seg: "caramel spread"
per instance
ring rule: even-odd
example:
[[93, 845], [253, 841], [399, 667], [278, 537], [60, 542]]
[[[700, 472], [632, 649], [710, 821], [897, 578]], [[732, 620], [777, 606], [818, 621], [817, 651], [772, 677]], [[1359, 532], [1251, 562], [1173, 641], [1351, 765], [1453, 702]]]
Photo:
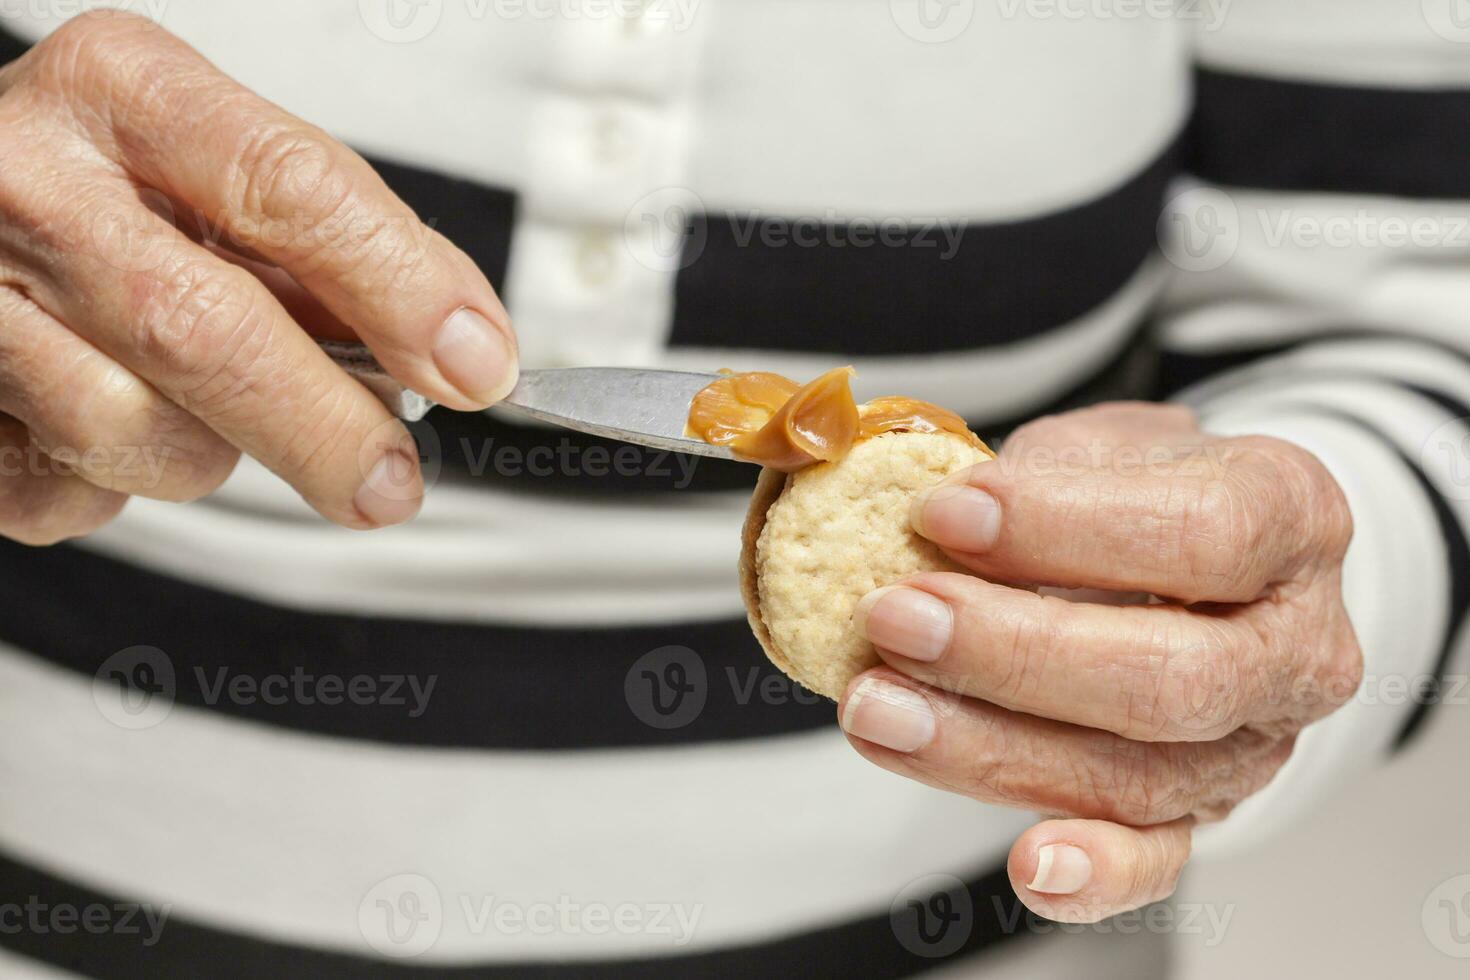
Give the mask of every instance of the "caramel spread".
[[686, 432], [713, 445], [726, 446], [741, 459], [790, 473], [815, 463], [842, 459], [855, 442], [895, 431], [948, 432], [963, 437], [989, 455], [994, 455], [957, 415], [937, 406], [904, 397], [881, 397], [858, 407], [849, 386], [854, 370], [846, 366], [826, 373], [804, 386], [772, 373], [729, 374], [700, 391], [692, 401]]

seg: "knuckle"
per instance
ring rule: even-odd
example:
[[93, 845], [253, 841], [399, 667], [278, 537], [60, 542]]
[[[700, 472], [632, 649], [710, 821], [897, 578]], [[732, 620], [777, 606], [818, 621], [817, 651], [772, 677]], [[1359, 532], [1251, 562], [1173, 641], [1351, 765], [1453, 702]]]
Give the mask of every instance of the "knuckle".
[[246, 127], [237, 159], [236, 190], [231, 199], [244, 213], [259, 214], [275, 219], [288, 220], [308, 208], [317, 213], [334, 213], [351, 194], [341, 177], [336, 154], [323, 137], [301, 123], [271, 119]]
[[131, 417], [137, 419], [130, 448], [140, 458], [123, 460], [129, 468], [130, 484], [136, 491], [158, 499], [182, 503], [192, 502], [213, 493], [233, 472], [240, 453], [217, 436], [201, 422], [171, 403], [154, 398]]
[[1145, 736], [1159, 740], [1214, 741], [1238, 728], [1243, 677], [1237, 660], [1223, 640], [1213, 639], [1182, 647], [1169, 636], [1159, 640], [1161, 666], [1152, 695], [1144, 699], [1137, 721]]
[[116, 9], [95, 9], [80, 13], [68, 20], [35, 46], [31, 54], [39, 70], [36, 77], [43, 82], [67, 90], [83, 77], [99, 73], [105, 78], [126, 69], [136, 52], [134, 41], [163, 36], [164, 32], [156, 23], [140, 15]]
[[185, 259], [157, 273], [137, 319], [133, 346], [145, 361], [160, 368], [171, 381], [169, 387], [179, 405], [192, 414], [225, 407], [239, 392], [254, 385], [254, 365], [268, 355], [270, 335], [266, 314], [259, 305], [246, 271]]
[[1287, 504], [1295, 504], [1294, 513], [1300, 525], [1306, 529], [1306, 539], [1314, 544], [1330, 558], [1338, 560], [1345, 556], [1354, 531], [1352, 514], [1340, 485], [1317, 456], [1301, 446], [1274, 438], [1258, 437], [1275, 463], [1276, 478], [1287, 491]]
[[298, 271], [308, 274], [322, 273], [336, 281], [363, 272], [390, 292], [413, 284], [438, 237], [405, 208], [382, 213], [364, 204], [364, 182], [375, 180], [365, 166], [359, 171], [350, 152], [334, 143], [328, 136], [300, 123], [272, 119], [247, 130], [231, 199], [237, 209], [236, 224], [249, 224], [251, 215], [270, 224], [256, 229], [265, 251], [284, 255]]
[[1180, 566], [1183, 573], [1181, 594], [1174, 597], [1189, 602], [1209, 598], [1222, 599], [1239, 598], [1254, 576], [1254, 561], [1258, 555], [1263, 529], [1249, 503], [1250, 496], [1229, 480], [1207, 480], [1193, 494], [1170, 494], [1176, 512], [1165, 516], [1165, 521], [1177, 528]]
[[[56, 370], [59, 360], [51, 357], [45, 370], [52, 376], [32, 395], [39, 410], [32, 436], [41, 450], [58, 459], [73, 460], [87, 479], [98, 486], [170, 500], [189, 501], [213, 491], [232, 472], [239, 454], [202, 423], [115, 364], [95, 365], [88, 369], [84, 363], [73, 364], [75, 371]], [[73, 384], [71, 377], [86, 377], [86, 385]]]
[[1318, 671], [1318, 684], [1325, 693], [1323, 702], [1327, 710], [1333, 710], [1345, 704], [1355, 696], [1364, 681], [1365, 665], [1362, 650], [1349, 626], [1326, 634], [1334, 637]]
[[[1288, 531], [1299, 547], [1281, 556], [1300, 562], [1307, 559], [1341, 561], [1353, 534], [1353, 519], [1344, 494], [1334, 477], [1317, 456], [1301, 446], [1273, 437], [1252, 436], [1233, 440], [1233, 446], [1239, 451], [1241, 463], [1234, 471], [1244, 488], [1262, 502], [1261, 511], [1271, 517], [1269, 531]], [[1284, 552], [1278, 541], [1277, 553]]]

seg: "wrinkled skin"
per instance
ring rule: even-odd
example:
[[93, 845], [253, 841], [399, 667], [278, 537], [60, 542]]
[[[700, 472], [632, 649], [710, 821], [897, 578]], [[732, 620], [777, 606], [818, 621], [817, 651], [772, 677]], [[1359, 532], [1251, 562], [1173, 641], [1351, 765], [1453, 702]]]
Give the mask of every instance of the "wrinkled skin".
[[[1008, 872], [1020, 898], [1038, 914], [1064, 921], [1093, 921], [1168, 896], [1189, 854], [1192, 826], [1221, 819], [1268, 782], [1290, 755], [1297, 732], [1350, 699], [1360, 683], [1363, 661], [1341, 596], [1341, 567], [1353, 528], [1343, 493], [1317, 459], [1297, 446], [1265, 437], [1218, 439], [1201, 434], [1191, 414], [1181, 408], [1119, 403], [1047, 418], [1026, 426], [1006, 443], [998, 460], [955, 475], [914, 503], [913, 526], [975, 574], [927, 574], [869, 595], [855, 618], [886, 663], [853, 681], [841, 705], [841, 719], [857, 752], [888, 770], [975, 799], [1053, 816], [1026, 832], [1012, 847]], [[1057, 843], [1074, 849], [1050, 851], [1054, 882], [1037, 878], [1044, 848]]]
[[227, 477], [243, 450], [271, 467], [331, 521], [364, 530], [409, 519], [423, 495], [416, 451], [405, 428], [321, 352], [312, 336], [364, 340], [397, 379], [456, 409], [481, 409], [507, 392], [516, 378], [514, 338], [494, 290], [468, 257], [423, 224], [356, 153], [231, 81], [185, 44], [144, 18], [106, 11], [75, 17], [0, 75], [0, 535], [37, 546], [88, 533], [114, 517], [130, 494], [181, 502], [207, 495]]

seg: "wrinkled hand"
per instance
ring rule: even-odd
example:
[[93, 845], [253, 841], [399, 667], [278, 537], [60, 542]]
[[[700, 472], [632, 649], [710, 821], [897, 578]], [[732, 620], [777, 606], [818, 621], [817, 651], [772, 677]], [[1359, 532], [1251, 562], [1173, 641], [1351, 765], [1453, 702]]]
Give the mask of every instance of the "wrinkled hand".
[[144, 18], [102, 11], [77, 17], [0, 73], [0, 535], [39, 545], [89, 532], [115, 515], [129, 494], [181, 502], [205, 495], [226, 478], [243, 450], [276, 471], [326, 517], [355, 529], [402, 522], [416, 513], [423, 488], [412, 438], [372, 395], [324, 356], [311, 336], [362, 338], [396, 379], [455, 409], [481, 409], [508, 391], [516, 376], [515, 343], [503, 308], [472, 260], [426, 226], [354, 152], [228, 79], [189, 47]]
[[[1171, 407], [1119, 403], [1047, 418], [1017, 431], [997, 460], [956, 475], [915, 502], [912, 525], [976, 575], [926, 574], [868, 595], [855, 618], [886, 663], [853, 681], [840, 707], [842, 724], [859, 753], [888, 770], [982, 801], [1054, 815], [1025, 833], [1012, 847], [1008, 871], [1018, 895], [1035, 912], [1062, 921], [1094, 921], [1170, 895], [1189, 853], [1195, 823], [1219, 820], [1269, 781], [1291, 753], [1297, 732], [1350, 699], [1361, 680], [1361, 655], [1340, 596], [1340, 570], [1352, 529], [1346, 501], [1323, 465], [1299, 447], [1264, 437], [1217, 439], [1201, 434], [1189, 412]], [[1107, 591], [1114, 604], [1031, 592], [1020, 585]]]

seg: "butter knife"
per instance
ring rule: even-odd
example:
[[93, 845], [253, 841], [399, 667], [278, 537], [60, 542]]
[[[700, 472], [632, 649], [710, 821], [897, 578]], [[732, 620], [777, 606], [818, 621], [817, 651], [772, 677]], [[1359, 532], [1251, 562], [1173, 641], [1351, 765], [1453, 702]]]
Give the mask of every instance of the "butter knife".
[[[496, 407], [510, 413], [579, 432], [665, 451], [725, 459], [735, 458], [728, 448], [715, 446], [684, 434], [688, 413], [694, 395], [718, 378], [719, 374], [626, 367], [579, 367], [522, 371], [517, 387]], [[420, 421], [435, 405], [429, 399], [404, 387], [384, 371], [366, 347], [360, 344], [329, 342], [321, 345], [334, 361], [376, 395], [394, 414], [408, 422]]]

